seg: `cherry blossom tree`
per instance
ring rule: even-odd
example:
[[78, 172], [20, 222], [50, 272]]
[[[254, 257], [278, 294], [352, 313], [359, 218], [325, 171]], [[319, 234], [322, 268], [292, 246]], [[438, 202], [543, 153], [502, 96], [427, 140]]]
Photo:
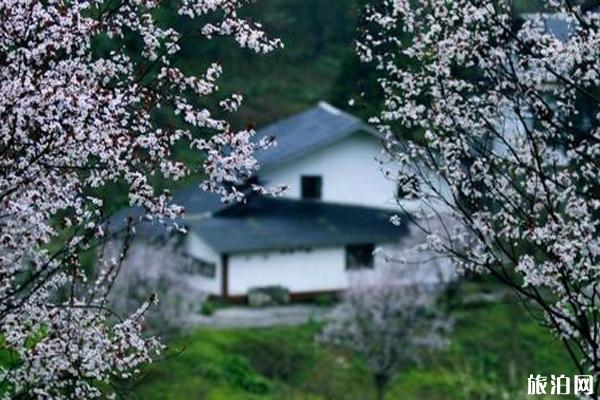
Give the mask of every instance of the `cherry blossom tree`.
[[[189, 322], [189, 316], [200, 312], [202, 305], [208, 298], [208, 292], [202, 284], [202, 278], [198, 278], [198, 261], [185, 254], [184, 250], [173, 240], [155, 242], [139, 241], [133, 244], [127, 253], [109, 296], [111, 310], [122, 315], [134, 312], [150, 293], [156, 294], [159, 299], [158, 305], [149, 309], [145, 316], [149, 328], [154, 332], [165, 334], [181, 330], [182, 326]], [[112, 244], [113, 254], [118, 249], [117, 242]]]
[[325, 326], [318, 340], [350, 349], [363, 359], [367, 368], [372, 375], [377, 399], [382, 400], [389, 382], [401, 370], [419, 359], [425, 350], [438, 348], [446, 344], [442, 333], [449, 328], [448, 320], [442, 319], [435, 311], [435, 302], [439, 286], [424, 285], [410, 278], [411, 269], [399, 274], [385, 273], [374, 279], [362, 278], [352, 282], [341, 304]]
[[600, 124], [600, 14], [589, 6], [595, 3], [570, 0], [545, 0], [543, 14], [515, 15], [510, 1], [383, 0], [370, 2], [364, 34], [357, 46], [361, 59], [378, 67], [380, 86], [385, 96], [384, 108], [374, 120], [385, 136], [385, 146], [395, 166], [387, 172], [396, 175], [405, 198], [420, 198], [423, 206], [419, 214], [452, 219], [452, 227], [429, 232], [429, 247], [453, 259], [460, 271], [489, 272], [514, 289], [532, 310], [557, 334], [582, 374], [591, 373], [600, 381], [600, 237], [599, 232], [600, 200], [599, 180]]
[[[242, 0], [175, 0], [167, 2], [152, 0], [0, 0], [0, 219], [0, 334], [3, 354], [11, 361], [0, 366], [2, 398], [90, 398], [102, 395], [96, 383], [129, 377], [162, 348], [157, 340], [142, 335], [143, 315], [154, 299], [150, 297], [133, 315], [119, 320], [106, 306], [106, 299], [129, 245], [129, 233], [117, 257], [100, 257], [96, 282], [88, 282], [80, 259], [84, 251], [102, 243], [107, 231], [104, 205], [107, 200], [101, 189], [118, 180], [126, 186], [130, 204], [144, 210], [147, 218], [163, 222], [182, 213], [182, 208], [170, 203], [169, 192], [156, 187], [156, 182], [180, 179], [201, 168], [206, 175], [202, 188], [221, 194], [225, 201], [243, 197], [234, 187], [257, 168], [253, 150], [268, 145], [268, 141], [253, 143], [251, 130], [234, 131], [222, 116], [240, 106], [242, 98], [236, 94], [219, 102], [221, 109], [208, 110], [206, 97], [215, 92], [222, 67], [213, 62], [200, 76], [186, 75], [174, 62], [183, 40], [207, 40], [219, 36], [230, 36], [240, 46], [262, 54], [281, 46], [280, 41], [267, 38], [260, 25], [240, 16], [239, 10], [249, 2]], [[198, 164], [191, 167], [174, 158], [172, 150], [175, 145], [186, 146], [197, 153]], [[185, 28], [177, 29], [157, 17], [162, 4], [176, 11]], [[176, 125], [161, 123], [155, 116], [159, 110], [168, 110], [180, 118]], [[99, 51], [98, 42], [108, 43], [108, 51]], [[129, 222], [127, 231], [131, 233], [134, 220]]]

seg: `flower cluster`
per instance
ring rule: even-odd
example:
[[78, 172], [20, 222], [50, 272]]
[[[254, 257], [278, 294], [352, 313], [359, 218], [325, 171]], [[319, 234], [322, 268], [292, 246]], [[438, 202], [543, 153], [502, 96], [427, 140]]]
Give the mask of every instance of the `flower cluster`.
[[348, 348], [364, 359], [366, 365], [373, 378], [378, 394], [377, 398], [382, 399], [385, 388], [397, 372], [419, 359], [424, 350], [438, 349], [446, 345], [445, 334], [452, 328], [452, 320], [443, 317], [434, 307], [441, 287], [441, 282], [420, 282], [415, 273], [419, 273], [413, 265], [400, 270], [396, 268], [385, 268], [380, 275], [374, 277], [360, 276], [350, 286], [344, 295], [343, 301], [334, 312], [317, 339], [321, 341]]
[[[194, 259], [184, 253], [174, 240], [161, 240], [156, 243], [149, 243], [145, 241], [136, 241], [128, 251], [120, 272], [115, 281], [109, 295], [109, 303], [112, 310], [120, 314], [126, 314], [136, 310], [148, 296], [148, 293], [155, 293], [159, 299], [159, 304], [149, 310], [145, 316], [149, 331], [163, 334], [167, 334], [175, 332], [180, 333], [189, 327], [189, 315], [196, 315], [209, 296], [202, 271], [202, 266]], [[118, 242], [108, 244], [114, 253], [118, 249]], [[207, 268], [210, 275], [210, 264]]]
[[[214, 63], [200, 76], [188, 76], [173, 63], [183, 39], [207, 40], [215, 36], [230, 36], [241, 46], [262, 54], [281, 46], [280, 41], [268, 39], [259, 25], [237, 15], [245, 0], [178, 0], [169, 2], [186, 26], [200, 26], [183, 33], [159, 20], [158, 0], [104, 0], [70, 1], [0, 0], [0, 215], [0, 336], [5, 350], [15, 361], [0, 367], [5, 397], [23, 396], [87, 398], [99, 395], [95, 382], [128, 375], [160, 347], [152, 340], [144, 340], [140, 332], [145, 304], [138, 313], [111, 326], [113, 318], [104, 305], [105, 293], [97, 287], [91, 295], [80, 294], [85, 280], [79, 255], [102, 240], [105, 232], [102, 189], [116, 180], [126, 186], [130, 204], [141, 208], [158, 221], [178, 215], [183, 210], [170, 202], [169, 192], [156, 189], [157, 176], [173, 181], [189, 174], [191, 168], [175, 158], [172, 149], [177, 143], [197, 151], [199, 164], [207, 171], [204, 187], [220, 193], [226, 201], [241, 196], [231, 189], [257, 168], [253, 151], [268, 144], [252, 142], [253, 131], [234, 132], [226, 121], [216, 116], [237, 108], [242, 98], [236, 94], [211, 113], [202, 99], [216, 91], [221, 68]], [[171, 110], [182, 122], [168, 127], [156, 117], [158, 110]], [[119, 260], [108, 260], [103, 263], [110, 271]]]
[[[523, 297], [537, 304], [544, 313], [548, 323], [567, 345], [573, 359], [581, 370], [588, 368], [598, 376], [600, 372], [600, 268], [600, 189], [599, 185], [600, 125], [600, 13], [575, 1], [551, 0], [544, 2], [545, 12], [522, 15], [515, 14], [511, 1], [382, 0], [369, 4], [364, 34], [357, 47], [363, 61], [375, 64], [381, 75], [379, 80], [385, 99], [382, 114], [372, 119], [386, 136], [386, 148], [399, 167], [400, 182], [420, 182], [409, 187], [412, 195], [423, 199], [423, 214], [445, 215], [457, 222], [452, 228], [431, 232], [430, 244], [438, 251], [451, 256], [462, 270], [488, 271], [512, 287]], [[408, 130], [412, 140], [404, 139]]]

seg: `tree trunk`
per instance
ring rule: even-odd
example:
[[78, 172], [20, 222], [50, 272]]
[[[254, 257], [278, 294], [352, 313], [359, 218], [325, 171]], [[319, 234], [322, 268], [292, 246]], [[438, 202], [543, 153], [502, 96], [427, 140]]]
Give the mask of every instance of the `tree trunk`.
[[376, 386], [376, 400], [384, 400], [384, 387], [377, 385]]
[[385, 391], [389, 378], [387, 375], [383, 374], [375, 374], [373, 378], [374, 380], [375, 389], [376, 393], [376, 400], [384, 400]]
[[309, 5], [310, 9], [312, 10], [311, 15], [311, 29], [314, 36], [313, 50], [312, 55], [313, 59], [317, 58], [321, 55], [324, 45], [324, 41], [323, 22], [320, 16], [322, 11], [320, 5], [320, 0], [313, 0]]

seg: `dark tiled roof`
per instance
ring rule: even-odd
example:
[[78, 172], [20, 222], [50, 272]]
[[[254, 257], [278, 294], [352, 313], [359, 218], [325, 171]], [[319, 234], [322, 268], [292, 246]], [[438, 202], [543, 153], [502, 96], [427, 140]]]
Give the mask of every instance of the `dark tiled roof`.
[[226, 205], [220, 201], [221, 199], [219, 195], [211, 192], [207, 192], [201, 189], [197, 183], [182, 189], [175, 191], [173, 195], [173, 203], [181, 206], [185, 208], [186, 215], [193, 215], [207, 213], [212, 213], [222, 208]]
[[548, 16], [544, 18], [544, 22], [546, 31], [561, 41], [567, 41], [574, 31], [574, 26], [563, 18], [555, 16]]
[[108, 222], [108, 233], [117, 237], [122, 237], [125, 233], [129, 217], [135, 230], [135, 236], [139, 238], [143, 238], [147, 240], [153, 240], [166, 238], [171, 230], [167, 228], [177, 221], [169, 221], [165, 224], [161, 224], [157, 222], [152, 222], [146, 219], [143, 209], [139, 207], [130, 207], [123, 209], [111, 216]]
[[376, 135], [375, 130], [364, 123], [356, 117], [342, 111], [324, 102], [320, 102], [317, 106], [278, 122], [258, 130], [256, 137], [257, 141], [264, 137], [274, 136], [277, 141], [277, 145], [268, 149], [257, 152], [256, 157], [262, 168], [268, 168], [287, 161], [295, 159], [309, 152], [336, 141], [353, 133], [363, 131]]
[[380, 243], [393, 242], [409, 232], [406, 225], [396, 226], [390, 223], [389, 219], [394, 213], [382, 209], [326, 203], [315, 201], [306, 201], [256, 196], [249, 199], [247, 204], [234, 205], [220, 211], [212, 217], [197, 220], [187, 221], [188, 227], [219, 253], [235, 253], [260, 250], [330, 246], [365, 243]]
[[574, 34], [576, 28], [575, 24], [567, 19], [565, 15], [550, 13], [532, 13], [523, 15], [524, 19], [535, 19], [539, 18], [543, 26], [544, 33], [547, 33], [559, 40], [565, 42]]
[[174, 223], [183, 224], [185, 218], [199, 218], [207, 216], [214, 212], [227, 206], [227, 205], [221, 202], [219, 195], [203, 191], [197, 183], [175, 192], [173, 198], [172, 202], [185, 208], [185, 214], [183, 219], [171, 220], [167, 221], [163, 224], [146, 220], [143, 210], [139, 207], [129, 207], [121, 210], [114, 214], [109, 220], [109, 231], [113, 233], [120, 234], [126, 227], [128, 218], [132, 218], [136, 231], [136, 236], [148, 239], [155, 239], [167, 236], [171, 230], [166, 227], [171, 227]]
[[[383, 241], [395, 239], [402, 229], [392, 226], [388, 221], [390, 214], [377, 209], [257, 197], [253, 197], [247, 205], [227, 206], [220, 202], [220, 196], [203, 191], [195, 184], [175, 192], [173, 202], [184, 207], [186, 211], [184, 219], [176, 222], [188, 225], [218, 251], [231, 252], [258, 249]], [[321, 101], [317, 106], [261, 129], [257, 133], [257, 140], [263, 137], [276, 136], [278, 146], [258, 152], [256, 156], [262, 168], [268, 168], [294, 159], [359, 131], [376, 135], [376, 131], [357, 118]], [[142, 215], [141, 209], [128, 208], [121, 211], [111, 218], [112, 231], [125, 227], [127, 215], [134, 218], [138, 236], [155, 238], [166, 235], [167, 231], [163, 225], [139, 220]], [[214, 213], [216, 217], [207, 218]]]

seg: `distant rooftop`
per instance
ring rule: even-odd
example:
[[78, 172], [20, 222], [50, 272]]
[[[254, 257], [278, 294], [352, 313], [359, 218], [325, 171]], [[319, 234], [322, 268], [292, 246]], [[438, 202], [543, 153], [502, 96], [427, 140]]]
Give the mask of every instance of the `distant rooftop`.
[[248, 204], [237, 204], [221, 210], [209, 218], [187, 221], [185, 225], [219, 253], [232, 253], [276, 249], [290, 249], [306, 247], [335, 246], [353, 244], [394, 242], [408, 233], [407, 225], [395, 226], [388, 221], [394, 213], [387, 210], [357, 206], [342, 205], [315, 201], [295, 200], [258, 196], [248, 198]]
[[298, 158], [309, 152], [341, 139], [353, 133], [361, 131], [376, 134], [375, 130], [354, 116], [336, 108], [325, 102], [320, 102], [319, 104], [305, 111], [287, 118], [258, 130], [256, 138], [259, 140], [265, 137], [274, 136], [277, 142], [277, 146], [257, 152], [256, 157], [263, 169]]
[[173, 203], [185, 207], [185, 218], [196, 218], [205, 214], [213, 213], [226, 206], [221, 200], [221, 196], [211, 192], [207, 192], [200, 188], [199, 183], [195, 183], [182, 189], [175, 191], [173, 195]]
[[[567, 41], [576, 31], [578, 25], [578, 21], [573, 16], [560, 13], [548, 13], [541, 12], [537, 13], [526, 13], [521, 16], [526, 20], [530, 20], [539, 18], [543, 24], [545, 33], [548, 33], [563, 42]], [[600, 5], [589, 5], [582, 8], [587, 15], [600, 13]]]

